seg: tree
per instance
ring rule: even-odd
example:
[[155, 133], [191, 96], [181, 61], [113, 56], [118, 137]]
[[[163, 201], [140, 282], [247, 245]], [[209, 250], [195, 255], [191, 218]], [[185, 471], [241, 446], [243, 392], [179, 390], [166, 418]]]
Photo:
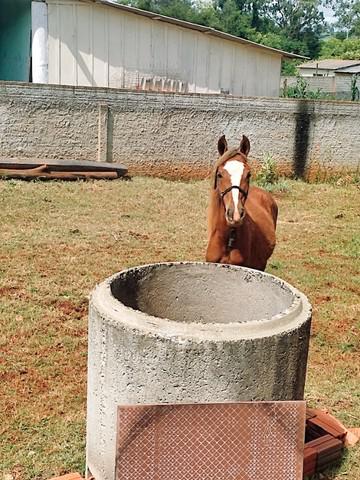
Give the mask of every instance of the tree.
[[360, 59], [360, 38], [350, 38], [343, 40], [336, 38], [332, 37], [323, 42], [321, 46], [320, 58], [338, 58], [350, 60], [355, 59], [353, 60]]
[[360, 36], [360, 0], [337, 0], [332, 2], [334, 8], [334, 12], [337, 19], [337, 27], [341, 30], [345, 31], [347, 36]]
[[271, 1], [263, 0], [250, 1], [246, 0], [218, 0], [213, 2], [215, 10], [219, 12], [224, 23], [224, 30], [270, 46], [314, 57], [318, 55], [320, 48], [320, 38], [325, 26], [324, 16], [319, 7], [328, 0], [275, 0]]
[[324, 21], [324, 14], [318, 10], [322, 2], [318, 0], [276, 0], [278, 1], [268, 2], [267, 12], [278, 26], [280, 28], [293, 38], [297, 38], [307, 31], [316, 31], [322, 28]]
[[194, 13], [193, 5], [191, 0], [136, 0], [132, 1], [123, 1], [120, 3], [125, 3], [138, 8], [150, 11], [161, 14], [167, 16], [178, 18], [183, 20], [192, 21]]
[[296, 76], [298, 75], [298, 71], [297, 66], [303, 62], [300, 60], [293, 60], [285, 59], [282, 61], [282, 65], [281, 74], [284, 76]]
[[215, 12], [216, 12], [220, 22], [221, 29], [226, 32], [237, 36], [252, 40], [256, 37], [256, 29], [251, 26], [251, 15], [244, 9], [244, 5], [240, 5], [239, 9], [239, 1], [233, 0], [223, 0], [225, 1], [214, 2]]
[[314, 57], [318, 55], [320, 48], [320, 37], [325, 25], [324, 14], [320, 10], [320, 6], [325, 2], [322, 0], [274, 0], [276, 1], [267, 2], [266, 13], [278, 28], [282, 36], [288, 40], [297, 42], [297, 48], [293, 51]]
[[[245, 0], [233, 0], [231, 3], [233, 4], [232, 8], [237, 11], [240, 15], [244, 17], [246, 16], [250, 27], [258, 31], [263, 32], [267, 32], [267, 25], [268, 21], [264, 13], [265, 12], [266, 0], [257, 0], [253, 1]], [[216, 1], [213, 1], [214, 8], [220, 10], [224, 13], [229, 6], [230, 1], [226, 0], [220, 0]]]

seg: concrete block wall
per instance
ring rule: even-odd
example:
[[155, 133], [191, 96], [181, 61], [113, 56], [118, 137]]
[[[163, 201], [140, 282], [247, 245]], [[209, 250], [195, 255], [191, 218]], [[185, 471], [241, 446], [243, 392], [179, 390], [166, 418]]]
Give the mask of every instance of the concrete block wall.
[[[336, 83], [337, 98], [344, 98], [351, 99], [351, 89], [352, 75], [340, 73], [336, 73], [335, 77]], [[358, 86], [360, 85], [360, 81], [358, 81]]]
[[[312, 77], [308, 76], [302, 77], [308, 84], [309, 90], [316, 91], [320, 89], [322, 93], [326, 93], [339, 100], [351, 100], [351, 85], [352, 75], [339, 73], [336, 73], [335, 76], [316, 76]], [[282, 76], [280, 81], [281, 85], [281, 92], [283, 92], [285, 83], [286, 83], [287, 87], [294, 87], [297, 82], [297, 77], [293, 76]]]
[[67, 159], [121, 162], [128, 166], [131, 173], [164, 175], [200, 178], [206, 175], [217, 155], [217, 139], [225, 132], [230, 144], [236, 144], [242, 134], [246, 134], [251, 140], [250, 159], [261, 161], [269, 153], [283, 167], [301, 174], [308, 168], [320, 167], [339, 170], [356, 170], [359, 165], [360, 137], [360, 103], [327, 101], [302, 101], [291, 99], [236, 97], [220, 95], [176, 94], [134, 91], [115, 89], [27, 84], [12, 82], [0, 82], [0, 158]]
[[[321, 89], [322, 92], [327, 93], [334, 95], [336, 94], [336, 86], [335, 76], [330, 76], [324, 77], [316, 76], [312, 77], [308, 76], [301, 77], [306, 81], [308, 85], [310, 90], [314, 90]], [[281, 89], [285, 88], [284, 87], [284, 82], [286, 81], [288, 87], [292, 87], [296, 86], [297, 82], [297, 76], [281, 76]]]

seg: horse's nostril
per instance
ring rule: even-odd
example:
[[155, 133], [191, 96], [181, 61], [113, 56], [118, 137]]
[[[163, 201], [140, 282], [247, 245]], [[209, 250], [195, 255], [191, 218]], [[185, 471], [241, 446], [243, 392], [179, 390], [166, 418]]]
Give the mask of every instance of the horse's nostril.
[[232, 219], [234, 214], [234, 212], [233, 207], [232, 209], [231, 207], [227, 209], [226, 214], [229, 219]]

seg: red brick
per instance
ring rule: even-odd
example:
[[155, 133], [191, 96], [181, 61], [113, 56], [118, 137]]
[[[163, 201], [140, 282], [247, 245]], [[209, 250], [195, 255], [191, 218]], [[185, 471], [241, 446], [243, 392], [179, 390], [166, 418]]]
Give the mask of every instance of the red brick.
[[331, 425], [327, 424], [317, 417], [314, 418], [309, 420], [308, 424], [310, 428], [314, 427], [316, 431], [317, 428], [323, 429], [321, 430], [331, 435], [336, 438], [344, 438], [345, 434], [346, 433], [336, 428], [333, 428]]
[[326, 455], [326, 452], [331, 452], [340, 450], [344, 447], [341, 441], [337, 439], [333, 438], [333, 439], [327, 441], [320, 445], [316, 448], [318, 455], [321, 456]]
[[315, 474], [316, 470], [316, 464], [314, 464], [310, 466], [303, 470], [303, 475], [306, 476], [310, 476], [314, 474]]
[[313, 418], [317, 415], [316, 414], [315, 410], [308, 408], [306, 410], [306, 420]]
[[345, 427], [335, 418], [329, 414], [322, 412], [314, 418], [309, 420], [309, 421], [318, 425], [325, 429], [329, 433], [338, 438], [342, 438], [346, 436], [347, 431]]
[[308, 448], [310, 447], [318, 449], [319, 446], [333, 439], [333, 438], [331, 435], [327, 434], [306, 443], [305, 447]]
[[313, 447], [308, 447], [306, 443], [304, 450], [304, 459], [310, 458], [317, 454], [316, 449], [312, 448]]
[[304, 470], [303, 472], [303, 476], [310, 476], [314, 475], [316, 471], [315, 468], [311, 468], [307, 470]]

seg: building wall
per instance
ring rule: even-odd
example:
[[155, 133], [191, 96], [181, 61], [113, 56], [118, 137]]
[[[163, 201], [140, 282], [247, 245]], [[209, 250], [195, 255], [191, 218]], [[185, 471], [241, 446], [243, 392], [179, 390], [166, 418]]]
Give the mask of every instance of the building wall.
[[[314, 90], [321, 89], [322, 92], [329, 93], [335, 95], [336, 91], [336, 84], [335, 77], [307, 77], [303, 79], [306, 80], [310, 90]], [[281, 76], [281, 91], [284, 87], [284, 83], [285, 79], [288, 87], [292, 87], [296, 85], [297, 81], [297, 77], [293, 76]]]
[[334, 70], [330, 69], [326, 69], [306, 68], [299, 68], [299, 74], [302, 76], [307, 77], [311, 77], [315, 75], [328, 76], [334, 76]]
[[274, 99], [242, 98], [219, 95], [191, 95], [133, 91], [99, 88], [48, 86], [0, 82], [0, 158], [62, 159], [104, 160], [123, 163], [134, 173], [195, 177], [205, 177], [217, 155], [217, 139], [225, 133], [231, 145], [238, 144], [241, 134], [246, 134], [251, 140], [250, 160], [261, 160], [268, 153], [284, 168], [295, 170], [311, 167], [354, 170], [359, 167], [360, 135], [360, 102], [300, 101], [289, 99]]
[[[351, 87], [352, 75], [350, 74], [339, 73], [337, 72], [335, 76], [335, 77], [337, 96], [339, 98], [351, 99]], [[360, 84], [360, 80], [358, 83]]]
[[67, 0], [48, 0], [49, 56], [49, 83], [56, 84], [126, 88], [137, 88], [153, 90], [205, 93], [214, 93], [227, 92], [235, 95], [278, 96], [281, 60], [281, 55], [250, 46], [212, 37], [203, 33], [154, 20], [107, 6], [97, 4]]

